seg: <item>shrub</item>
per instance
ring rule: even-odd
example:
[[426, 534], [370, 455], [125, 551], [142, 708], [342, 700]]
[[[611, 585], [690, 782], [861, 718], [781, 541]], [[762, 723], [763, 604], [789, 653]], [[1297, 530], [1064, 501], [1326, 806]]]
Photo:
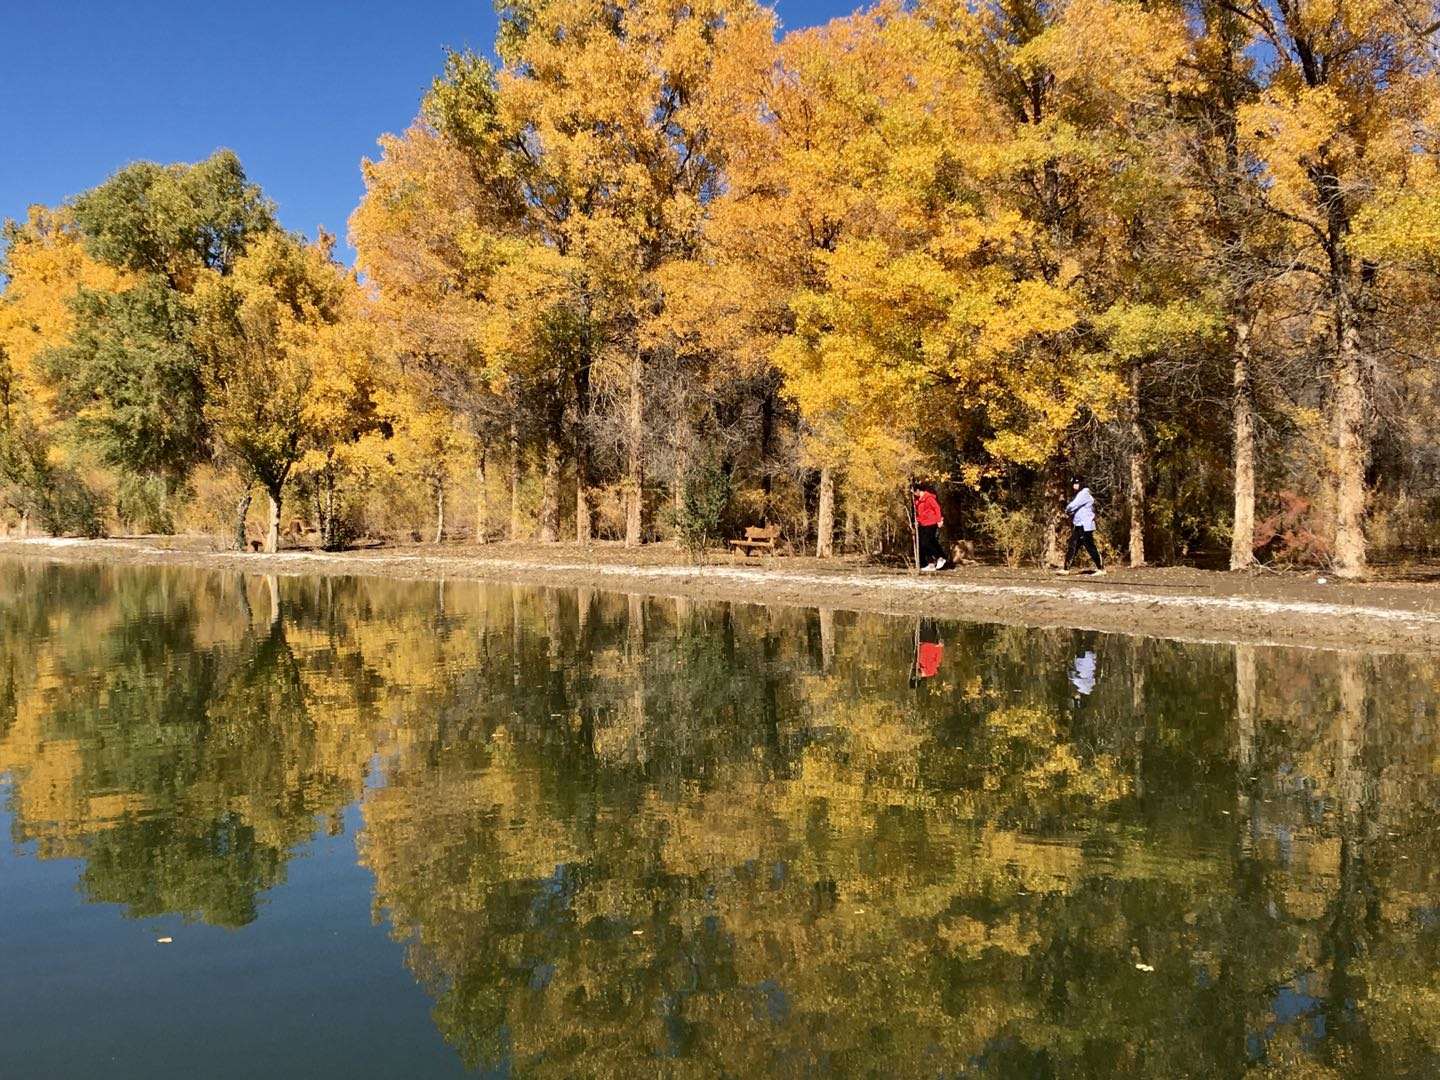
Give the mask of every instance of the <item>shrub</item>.
[[1266, 501], [1268, 512], [1255, 525], [1255, 553], [1264, 560], [1287, 564], [1329, 565], [1332, 547], [1326, 538], [1332, 527], [1327, 515], [1317, 510], [1312, 501], [1292, 491], [1282, 490]]
[[674, 530], [694, 561], [701, 561], [706, 549], [721, 539], [724, 520], [731, 501], [733, 491], [730, 476], [713, 463], [692, 467], [683, 480], [682, 498], [672, 512]]
[[1017, 567], [1040, 554], [1044, 535], [1044, 524], [1041, 514], [1029, 508], [1007, 508], [997, 501], [986, 498], [975, 515], [975, 524], [1008, 566]]

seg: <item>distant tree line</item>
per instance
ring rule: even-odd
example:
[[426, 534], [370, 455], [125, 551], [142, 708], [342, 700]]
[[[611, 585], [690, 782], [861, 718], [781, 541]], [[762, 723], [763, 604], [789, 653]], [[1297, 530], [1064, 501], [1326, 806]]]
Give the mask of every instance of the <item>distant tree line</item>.
[[723, 492], [724, 527], [777, 523], [796, 549], [876, 552], [901, 540], [909, 479], [942, 481], [951, 525], [1014, 561], [1054, 554], [1058, 477], [1082, 470], [1102, 497], [1104, 535], [1136, 564], [1213, 553], [1242, 569], [1260, 555], [1320, 561], [1359, 575], [1371, 555], [1433, 552], [1440, 462], [1433, 445], [1437, 294], [1440, 290], [1440, 83], [1435, 0], [1326, 4], [1264, 0], [881, 5], [820, 28], [778, 34], [774, 12], [744, 0], [678, 6], [639, 0], [502, 4], [494, 59], [453, 52], [406, 132], [383, 137], [350, 226], [358, 277], [335, 263], [328, 236], [309, 244], [277, 228], [272, 207], [228, 152], [192, 166], [131, 165], [70, 204], [7, 226], [0, 300], [0, 495], [12, 515], [53, 530], [232, 526], [243, 544], [252, 491], [265, 496], [265, 542], [276, 547], [289, 505], [333, 547], [359, 532], [642, 542], [695, 534], [685, 517]]

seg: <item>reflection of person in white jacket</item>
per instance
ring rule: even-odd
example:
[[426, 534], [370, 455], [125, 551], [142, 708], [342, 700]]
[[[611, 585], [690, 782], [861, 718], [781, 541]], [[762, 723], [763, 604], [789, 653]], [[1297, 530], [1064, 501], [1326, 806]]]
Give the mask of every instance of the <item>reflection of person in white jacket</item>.
[[1094, 690], [1096, 682], [1096, 673], [1097, 659], [1094, 650], [1087, 650], [1081, 655], [1075, 657], [1072, 662], [1070, 681], [1074, 689], [1076, 697], [1089, 696]]
[[1078, 552], [1082, 548], [1088, 553], [1095, 566], [1095, 575], [1104, 574], [1103, 563], [1094, 539], [1095, 519], [1095, 500], [1083, 478], [1078, 476], [1071, 481], [1072, 497], [1065, 508], [1072, 521], [1072, 532], [1068, 543], [1063, 573], [1068, 574]]

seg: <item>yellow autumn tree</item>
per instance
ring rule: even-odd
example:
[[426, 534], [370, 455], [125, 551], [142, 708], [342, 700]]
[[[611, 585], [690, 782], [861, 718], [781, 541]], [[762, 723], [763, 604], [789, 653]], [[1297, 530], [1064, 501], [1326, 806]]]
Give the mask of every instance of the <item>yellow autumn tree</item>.
[[[206, 421], [228, 457], [250, 483], [259, 484], [269, 499], [269, 524], [264, 548], [271, 552], [278, 550], [283, 494], [292, 469], [306, 452], [307, 419], [323, 419], [323, 412], [313, 400], [318, 363], [333, 358], [327, 347], [340, 344], [327, 330], [344, 319], [348, 291], [354, 287], [346, 272], [332, 261], [327, 241], [309, 246], [277, 230], [256, 239], [227, 276], [211, 276], [195, 289], [196, 343], [204, 361]], [[243, 544], [248, 492], [237, 511], [237, 539]], [[333, 383], [326, 382], [323, 390], [333, 393]]]
[[1333, 432], [1334, 524], [1333, 558], [1337, 575], [1361, 576], [1367, 567], [1365, 524], [1370, 502], [1368, 481], [1379, 388], [1387, 373], [1375, 358], [1387, 350], [1386, 325], [1376, 317], [1390, 280], [1384, 222], [1401, 205], [1423, 195], [1430, 172], [1416, 147], [1433, 144], [1434, 103], [1440, 87], [1429, 39], [1434, 30], [1432, 5], [1360, 0], [1344, 4], [1280, 4], [1251, 0], [1238, 7], [1252, 25], [1255, 42], [1274, 56], [1262, 94], [1240, 112], [1241, 144], [1264, 171], [1267, 210], [1289, 226], [1299, 284], [1323, 317], [1319, 345], [1328, 365], [1316, 376], [1333, 388], [1326, 403]]
[[74, 326], [73, 300], [81, 289], [112, 293], [130, 286], [134, 276], [88, 256], [69, 211], [32, 207], [25, 224], [11, 224], [6, 230], [0, 268], [6, 284], [0, 295], [0, 486], [5, 504], [18, 515], [24, 528], [34, 516], [53, 532], [76, 526], [93, 530], [99, 528], [98, 507], [75, 471], [87, 463], [61, 435], [53, 407], [55, 393], [39, 360], [46, 351], [65, 344]]

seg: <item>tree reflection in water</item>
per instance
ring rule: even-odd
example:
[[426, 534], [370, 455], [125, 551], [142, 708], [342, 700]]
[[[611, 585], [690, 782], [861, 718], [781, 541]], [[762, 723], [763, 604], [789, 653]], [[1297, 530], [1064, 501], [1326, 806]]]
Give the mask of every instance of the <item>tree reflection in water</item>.
[[1434, 1075], [1437, 1052], [1436, 664], [1425, 658], [1180, 643], [945, 623], [944, 660], [915, 692], [916, 624], [884, 617], [483, 585], [288, 579], [3, 564], [0, 618], [0, 772], [10, 772], [15, 836], [43, 857], [81, 858], [83, 894], [140, 916], [168, 912], [232, 927], [253, 921], [297, 850], [355, 800], [363, 804], [359, 856], [376, 877], [375, 914], [407, 943], [408, 964], [435, 1000], [434, 1023], [469, 1065], [539, 1075], [1115, 1076]]

